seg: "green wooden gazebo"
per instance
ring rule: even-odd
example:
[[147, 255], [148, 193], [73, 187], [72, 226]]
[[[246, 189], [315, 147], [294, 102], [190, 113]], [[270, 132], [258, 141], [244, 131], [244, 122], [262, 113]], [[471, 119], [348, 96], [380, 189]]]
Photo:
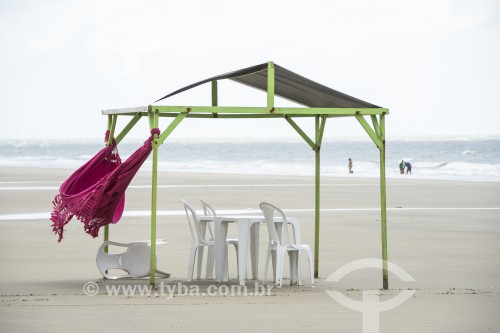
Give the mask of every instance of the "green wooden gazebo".
[[[377, 106], [350, 96], [310, 80], [271, 62], [262, 64], [213, 77], [190, 85], [166, 95], [148, 106], [103, 110], [102, 114], [108, 116], [109, 144], [114, 136], [118, 116], [132, 117], [128, 123], [116, 137], [116, 143], [120, 142], [142, 117], [148, 117], [150, 129], [158, 127], [159, 117], [169, 117], [173, 119], [166, 129], [153, 138], [151, 225], [151, 241], [156, 240], [158, 148], [185, 118], [282, 118], [292, 126], [297, 132], [311, 147], [315, 153], [315, 214], [314, 275], [318, 278], [319, 262], [320, 212], [320, 150], [327, 118], [346, 117], [355, 117], [378, 148], [380, 152], [380, 190], [381, 230], [383, 269], [383, 288], [388, 289], [387, 232], [385, 164], [385, 115], [389, 113], [388, 109]], [[267, 105], [251, 107], [218, 106], [218, 81], [228, 79], [267, 92]], [[180, 106], [164, 105], [163, 101], [174, 95], [209, 82], [211, 83], [211, 105], [203, 106]], [[315, 119], [315, 135], [311, 139], [293, 119], [306, 116]], [[151, 265], [150, 284], [155, 285], [156, 253], [156, 245], [154, 241], [151, 244]], [[280, 107], [275, 105], [275, 96], [279, 96], [303, 106], [304, 107]], [[105, 241], [109, 238], [109, 230], [107, 225], [104, 234]], [[371, 119], [371, 126], [367, 120]]]

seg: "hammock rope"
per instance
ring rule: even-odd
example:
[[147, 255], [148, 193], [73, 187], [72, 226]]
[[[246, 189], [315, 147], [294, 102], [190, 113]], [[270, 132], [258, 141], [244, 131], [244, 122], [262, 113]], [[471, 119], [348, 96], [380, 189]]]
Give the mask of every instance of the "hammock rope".
[[[126, 190], [135, 175], [152, 151], [152, 141], [155, 134], [159, 135], [160, 131], [158, 128], [153, 128], [150, 136], [139, 149], [134, 152], [126, 161], [122, 163], [117, 148], [114, 138], [111, 144], [100, 151], [91, 159], [72, 174], [61, 186], [53, 201], [53, 210], [51, 214], [52, 228], [54, 233], [58, 235], [58, 242], [62, 241], [65, 226], [75, 215], [84, 225], [84, 230], [93, 237], [97, 237], [101, 227], [111, 223], [117, 223], [123, 214]], [[108, 141], [109, 131], [107, 131], [105, 141]]]

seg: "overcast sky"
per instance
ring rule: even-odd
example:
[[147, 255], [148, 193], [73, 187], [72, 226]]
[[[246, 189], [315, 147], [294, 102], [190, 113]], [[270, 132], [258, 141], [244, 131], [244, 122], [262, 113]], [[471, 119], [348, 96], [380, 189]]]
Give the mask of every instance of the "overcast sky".
[[[148, 105], [165, 94], [191, 83], [222, 73], [270, 61], [327, 86], [390, 110], [386, 127], [388, 136], [415, 135], [469, 135], [500, 134], [500, 108], [496, 101], [500, 92], [500, 1], [474, 0], [370, 0], [322, 1], [318, 0], [184, 1], [42, 1], [0, 0], [0, 138], [101, 138], [106, 128], [106, 117], [101, 115], [102, 109]], [[191, 120], [187, 119], [179, 127], [173, 138], [229, 136], [233, 138], [261, 135], [262, 130], [268, 136], [297, 136], [284, 120], [265, 121]], [[220, 105], [266, 105], [265, 94], [230, 81], [220, 84]], [[206, 85], [164, 103], [174, 105], [206, 105], [210, 103], [210, 86]], [[365, 134], [354, 119], [327, 121], [328, 136], [356, 136]], [[147, 137], [145, 124], [130, 135], [137, 137]], [[311, 120], [302, 124], [310, 130]]]

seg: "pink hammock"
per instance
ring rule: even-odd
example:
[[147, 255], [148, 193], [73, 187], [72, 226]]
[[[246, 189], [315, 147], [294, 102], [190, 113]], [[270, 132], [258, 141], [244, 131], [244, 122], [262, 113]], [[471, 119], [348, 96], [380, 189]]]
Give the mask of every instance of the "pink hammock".
[[159, 129], [155, 128], [151, 130], [152, 136], [122, 164], [118, 154], [115, 141], [110, 145], [104, 148], [91, 159], [72, 174], [60, 187], [59, 194], [55, 196], [53, 203], [54, 207], [51, 217], [53, 231], [59, 236], [58, 243], [62, 240], [65, 225], [75, 216], [84, 223], [86, 232], [96, 238], [101, 227], [111, 223], [117, 223], [121, 217], [124, 209], [125, 191], [133, 178], [152, 150], [151, 142], [154, 134], [160, 134]]

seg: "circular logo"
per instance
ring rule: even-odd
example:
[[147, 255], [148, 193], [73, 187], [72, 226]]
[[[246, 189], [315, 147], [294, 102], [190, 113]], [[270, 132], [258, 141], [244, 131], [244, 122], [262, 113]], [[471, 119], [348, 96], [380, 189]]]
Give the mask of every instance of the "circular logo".
[[97, 283], [93, 282], [88, 282], [83, 285], [83, 291], [85, 295], [89, 296], [93, 296], [99, 293], [99, 287]]

